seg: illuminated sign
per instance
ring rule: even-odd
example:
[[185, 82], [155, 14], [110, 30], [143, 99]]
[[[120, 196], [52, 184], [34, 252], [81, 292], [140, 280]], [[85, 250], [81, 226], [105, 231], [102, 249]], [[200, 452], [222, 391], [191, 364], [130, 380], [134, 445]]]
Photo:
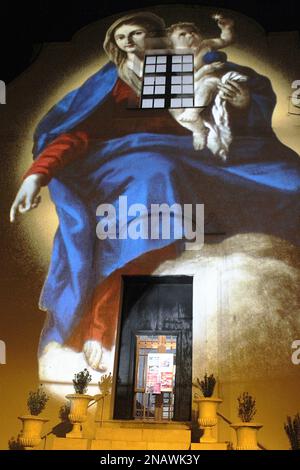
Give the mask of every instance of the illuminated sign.
[[174, 359], [174, 355], [167, 353], [149, 353], [148, 356], [147, 368], [146, 383], [146, 393], [159, 394], [163, 392], [173, 392], [174, 370], [174, 364], [173, 366]]

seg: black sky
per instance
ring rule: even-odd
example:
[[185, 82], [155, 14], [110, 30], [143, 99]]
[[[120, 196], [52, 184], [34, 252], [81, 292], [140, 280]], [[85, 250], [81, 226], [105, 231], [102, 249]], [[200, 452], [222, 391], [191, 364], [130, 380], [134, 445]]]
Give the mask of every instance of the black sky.
[[272, 31], [285, 31], [300, 30], [300, 0], [273, 1], [267, 0], [254, 0], [250, 1], [240, 0], [191, 0], [187, 2], [170, 0], [129, 0], [121, 2], [86, 0], [82, 2], [76, 2], [51, 0], [29, 1], [23, 2], [11, 0], [2, 4], [0, 12], [1, 24], [1, 47], [0, 78], [8, 83], [26, 68], [36, 56], [39, 50], [39, 44], [46, 42], [69, 41], [75, 32], [87, 24], [109, 15], [142, 7], [165, 4], [194, 4], [220, 8], [227, 8], [238, 11], [253, 18], [263, 26], [267, 32]]

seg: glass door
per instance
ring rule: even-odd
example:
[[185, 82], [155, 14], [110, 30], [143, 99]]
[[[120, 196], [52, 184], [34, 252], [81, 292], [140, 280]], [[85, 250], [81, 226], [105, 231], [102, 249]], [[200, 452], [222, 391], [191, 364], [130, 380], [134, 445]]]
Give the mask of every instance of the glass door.
[[136, 350], [135, 373], [134, 396], [133, 411], [134, 409], [134, 419], [161, 421], [171, 421], [174, 416], [174, 403], [176, 368], [176, 353], [177, 339], [176, 335], [160, 335], [144, 334], [142, 335], [136, 335]]

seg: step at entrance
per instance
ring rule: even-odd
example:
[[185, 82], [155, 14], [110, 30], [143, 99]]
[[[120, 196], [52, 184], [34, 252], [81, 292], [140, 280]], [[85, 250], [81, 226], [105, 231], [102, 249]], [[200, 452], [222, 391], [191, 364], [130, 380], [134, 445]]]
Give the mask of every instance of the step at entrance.
[[56, 450], [63, 449], [115, 450], [188, 450], [191, 445], [191, 431], [189, 425], [179, 422], [153, 422], [121, 421], [107, 421], [102, 423], [102, 426], [97, 428], [96, 432], [95, 439], [91, 440], [83, 439], [57, 438], [54, 439], [52, 448]]

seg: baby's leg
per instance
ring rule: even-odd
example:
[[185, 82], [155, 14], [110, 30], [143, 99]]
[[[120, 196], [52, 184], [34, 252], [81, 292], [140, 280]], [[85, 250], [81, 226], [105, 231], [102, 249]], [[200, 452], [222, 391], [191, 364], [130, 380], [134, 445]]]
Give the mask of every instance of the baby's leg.
[[219, 78], [210, 76], [211, 77], [203, 77], [197, 81], [195, 81], [195, 108], [187, 108], [179, 117], [179, 121], [184, 122], [196, 122], [200, 114], [211, 102], [214, 96], [218, 90], [217, 86], [220, 81]]
[[218, 91], [217, 85], [220, 83], [220, 79], [216, 77], [204, 77], [199, 80], [195, 82], [195, 106], [197, 106], [200, 112], [211, 103], [214, 97]]
[[193, 130], [192, 128], [193, 136], [193, 145], [195, 150], [201, 150], [205, 148], [207, 141], [207, 130], [208, 130], [204, 124], [202, 117], [199, 114], [197, 121], [193, 122]]
[[190, 123], [197, 121], [199, 114], [202, 110], [198, 108], [186, 108], [181, 114], [178, 119], [179, 119], [180, 122], [185, 123], [192, 122]]
[[[184, 113], [182, 109], [170, 109], [169, 111], [178, 123], [193, 133], [193, 142], [195, 150], [201, 150], [205, 147], [206, 143], [207, 128], [206, 128], [202, 119], [198, 113], [196, 121], [182, 121], [180, 116]], [[186, 110], [188, 111], [191, 109], [189, 108]]]
[[194, 149], [197, 150], [201, 150], [205, 148], [207, 139], [207, 129], [204, 123], [202, 118], [198, 113], [197, 120], [193, 121], [184, 121], [180, 120], [180, 123], [186, 128], [192, 131], [193, 135], [193, 141]]

